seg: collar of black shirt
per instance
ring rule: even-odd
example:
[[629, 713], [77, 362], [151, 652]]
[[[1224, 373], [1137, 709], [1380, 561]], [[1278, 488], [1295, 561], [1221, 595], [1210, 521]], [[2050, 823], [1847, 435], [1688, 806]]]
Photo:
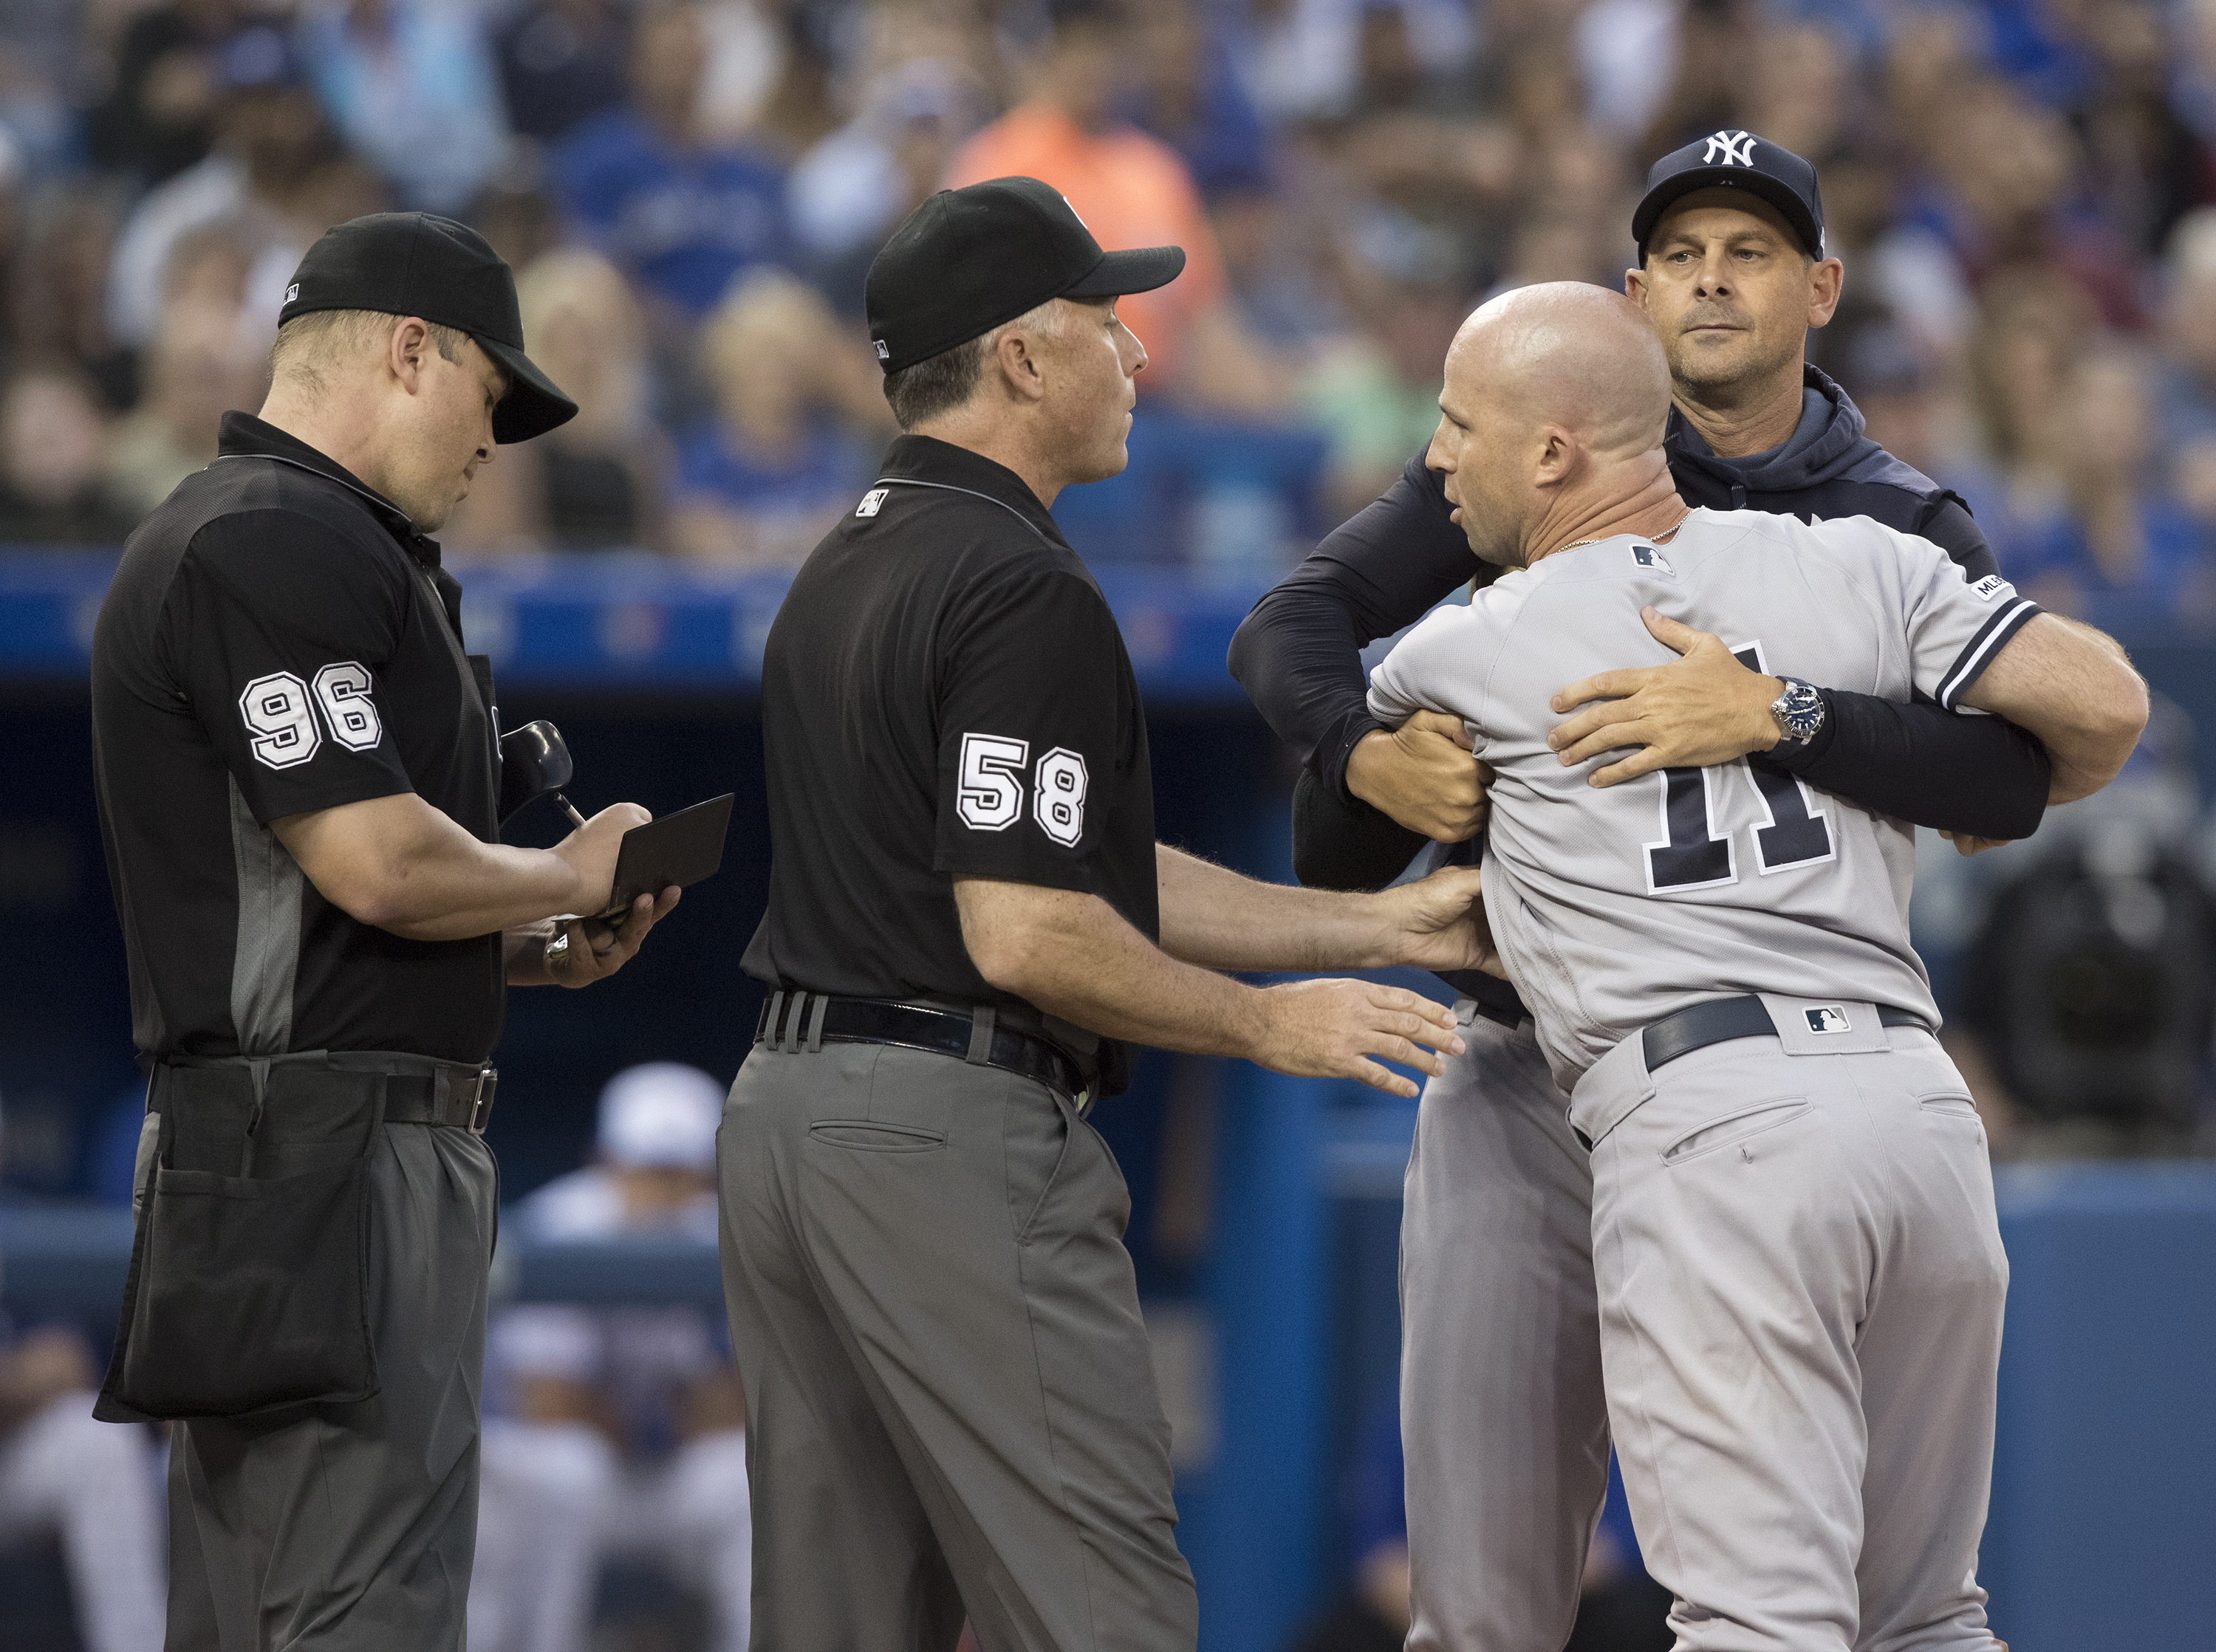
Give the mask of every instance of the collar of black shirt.
[[893, 441], [878, 470], [881, 481], [908, 481], [956, 489], [983, 496], [1013, 511], [1056, 545], [1068, 545], [1053, 517], [1018, 473], [976, 451], [927, 435], [903, 434]]
[[246, 457], [275, 460], [305, 469], [342, 485], [360, 497], [381, 523], [415, 558], [434, 570], [440, 567], [440, 549], [436, 542], [416, 531], [411, 520], [403, 511], [318, 450], [254, 415], [233, 410], [224, 415], [219, 426], [219, 458]]

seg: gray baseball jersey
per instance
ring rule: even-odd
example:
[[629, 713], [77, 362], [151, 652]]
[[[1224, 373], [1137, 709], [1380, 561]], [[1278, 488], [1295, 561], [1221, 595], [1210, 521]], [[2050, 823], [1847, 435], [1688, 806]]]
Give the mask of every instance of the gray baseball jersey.
[[1997, 574], [1973, 583], [1939, 546], [1861, 517], [1811, 525], [1759, 512], [1694, 510], [1665, 545], [1621, 536], [1555, 554], [1502, 577], [1465, 607], [1437, 610], [1397, 645], [1370, 677], [1370, 709], [1387, 720], [1425, 709], [1462, 716], [1497, 774], [1484, 863], [1489, 921], [1513, 980], [1534, 1012], [1543, 1051], [1564, 1090], [1622, 1037], [1690, 1004], [1726, 994], [1760, 992], [1875, 1003], [1940, 1021], [1906, 925], [1913, 859], [1912, 827], [1810, 788], [1758, 760], [1665, 771], [1603, 789], [1587, 783], [1609, 756], [1566, 768], [1544, 742], [1563, 719], [1548, 703], [1554, 691], [1597, 672], [1676, 659], [1641, 623], [1643, 605], [1720, 637], [1752, 668], [1905, 702], [1917, 690], [1950, 709], [2037, 608]]

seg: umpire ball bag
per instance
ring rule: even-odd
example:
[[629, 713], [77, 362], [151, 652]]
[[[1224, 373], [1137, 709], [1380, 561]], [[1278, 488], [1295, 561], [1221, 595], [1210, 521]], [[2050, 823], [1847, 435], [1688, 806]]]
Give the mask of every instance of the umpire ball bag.
[[135, 1236], [115, 1348], [94, 1415], [109, 1422], [253, 1416], [303, 1405], [351, 1403], [373, 1397], [380, 1390], [368, 1321], [370, 1256], [368, 1166], [384, 1132], [385, 1082], [380, 1075], [333, 1071], [318, 1054], [162, 1066], [155, 1069], [135, 1189]]

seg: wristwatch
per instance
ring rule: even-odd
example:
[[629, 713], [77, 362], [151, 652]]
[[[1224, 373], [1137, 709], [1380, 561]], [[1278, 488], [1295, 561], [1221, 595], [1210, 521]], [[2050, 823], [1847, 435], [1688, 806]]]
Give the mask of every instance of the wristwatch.
[[1780, 732], [1781, 740], [1800, 746], [1806, 746], [1824, 728], [1828, 709], [1819, 691], [1811, 683], [1794, 677], [1783, 676], [1784, 691], [1770, 703], [1770, 711]]

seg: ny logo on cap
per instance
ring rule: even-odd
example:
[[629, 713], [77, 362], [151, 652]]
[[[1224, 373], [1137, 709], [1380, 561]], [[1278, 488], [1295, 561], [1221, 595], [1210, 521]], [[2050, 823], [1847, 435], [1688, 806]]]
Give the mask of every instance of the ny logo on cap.
[[1737, 132], [1720, 131], [1706, 138], [1703, 163], [1751, 167], [1752, 152], [1756, 139], [1747, 132], [1741, 130]]
[[1807, 1009], [1803, 1011], [1809, 1031], [1813, 1034], [1828, 1034], [1851, 1030], [1849, 1019], [1844, 1006], [1831, 1005]]

